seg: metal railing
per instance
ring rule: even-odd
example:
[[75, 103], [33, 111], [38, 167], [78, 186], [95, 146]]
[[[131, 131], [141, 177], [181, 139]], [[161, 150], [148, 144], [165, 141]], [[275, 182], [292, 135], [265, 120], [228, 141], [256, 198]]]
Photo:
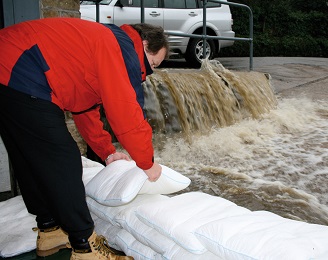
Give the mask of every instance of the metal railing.
[[[168, 32], [167, 34], [169, 35], [185, 37], [198, 38], [202, 38], [203, 40], [203, 52], [205, 56], [206, 54], [206, 40], [209, 39], [225, 40], [242, 41], [249, 41], [250, 45], [249, 54], [249, 69], [253, 71], [253, 15], [252, 11], [249, 6], [242, 4], [217, 0], [202, 0], [203, 4], [203, 34], [188, 34], [182, 33]], [[249, 38], [232, 37], [216, 36], [210, 36], [206, 34], [206, 10], [207, 2], [213, 2], [227, 5], [236, 7], [245, 8], [249, 11]], [[143, 2], [143, 0], [140, 1]]]
[[[206, 40], [209, 39], [223, 40], [242, 41], [247, 41], [250, 43], [249, 50], [249, 69], [253, 71], [253, 14], [251, 8], [247, 5], [224, 1], [216, 0], [202, 0], [203, 4], [203, 34], [190, 34], [171, 32], [167, 32], [168, 35], [185, 37], [196, 38], [203, 38], [203, 56], [207, 57], [206, 56]], [[249, 14], [249, 38], [233, 37], [215, 36], [211, 36], [206, 34], [206, 12], [207, 2], [212, 2], [216, 3], [223, 4], [235, 7], [244, 8], [248, 10]], [[141, 12], [141, 23], [144, 23], [145, 19], [144, 6], [144, 0], [140, 0]], [[99, 2], [102, 0], [93, 0], [96, 4], [96, 21], [99, 22]]]

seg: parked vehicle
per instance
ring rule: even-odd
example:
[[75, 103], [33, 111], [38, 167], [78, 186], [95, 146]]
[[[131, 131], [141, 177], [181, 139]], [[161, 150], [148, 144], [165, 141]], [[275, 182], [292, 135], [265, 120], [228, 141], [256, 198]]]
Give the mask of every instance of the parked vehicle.
[[[162, 26], [166, 32], [194, 34], [202, 34], [203, 30], [203, 5], [201, 0], [188, 0], [184, 1], [170, 0], [144, 0], [144, 22]], [[129, 24], [141, 22], [141, 15], [140, 0], [104, 0], [99, 3], [99, 23], [113, 23], [119, 26], [125, 23]], [[207, 35], [229, 37], [234, 37], [235, 33], [231, 30], [233, 22], [229, 6], [222, 4], [212, 2], [208, 2], [206, 12], [206, 31]], [[190, 65], [198, 66], [203, 58], [203, 40], [199, 38], [186, 37], [169, 35], [170, 49], [171, 57], [178, 56], [183, 57], [188, 61]], [[218, 56], [220, 49], [225, 47], [232, 46], [235, 41], [229, 40], [215, 40], [211, 39], [206, 41], [206, 58], [211, 59]], [[94, 1], [80, 1], [80, 6], [81, 18], [87, 20], [96, 21], [96, 6]]]

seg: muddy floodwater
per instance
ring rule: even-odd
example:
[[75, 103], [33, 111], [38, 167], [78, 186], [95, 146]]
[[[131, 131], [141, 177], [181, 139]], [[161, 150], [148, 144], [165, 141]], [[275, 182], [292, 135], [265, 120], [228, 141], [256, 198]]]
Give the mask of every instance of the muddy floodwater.
[[[320, 86], [320, 82], [316, 83], [320, 88], [307, 90], [309, 94], [317, 97], [311, 99], [298, 93], [286, 95], [275, 94], [269, 74], [256, 72], [239, 72], [227, 70], [219, 64], [205, 64], [202, 70], [161, 69], [148, 78], [144, 85], [145, 101], [145, 108], [148, 120], [154, 130], [155, 160], [178, 171], [191, 179], [191, 185], [182, 192], [199, 191], [225, 198], [251, 210], [266, 210], [288, 218], [312, 223], [328, 225], [328, 103], [324, 100], [320, 100], [321, 94], [315, 91], [325, 88], [327, 84]], [[296, 65], [292, 64], [287, 66], [291, 71]], [[292, 73], [297, 78], [305, 75]], [[302, 85], [297, 91], [308, 86]]]
[[260, 120], [246, 119], [232, 126], [221, 128], [213, 128], [207, 135], [193, 135], [191, 144], [181, 137], [166, 138], [164, 147], [156, 150], [157, 159], [163, 164], [173, 168], [192, 179], [191, 184], [187, 191], [201, 191], [226, 198], [240, 205], [252, 210], [267, 210], [288, 218], [319, 224], [328, 224], [328, 130], [328, 106], [324, 103], [313, 102], [307, 99], [279, 99], [277, 108], [266, 114]]
[[[328, 225], [328, 104], [323, 101], [314, 101], [305, 97], [285, 98], [273, 93], [268, 75], [257, 73], [237, 73], [215, 67], [203, 74], [199, 71], [191, 74], [181, 71], [168, 75], [163, 75], [165, 71], [152, 78], [150, 86], [158, 90], [157, 96], [163, 96], [160, 101], [152, 100], [151, 104], [158, 103], [158, 108], [153, 105], [148, 113], [150, 120], [156, 130], [154, 136], [157, 161], [172, 168], [189, 177], [192, 181], [186, 191], [201, 191], [228, 199], [251, 210], [267, 210], [288, 218], [314, 223]], [[220, 82], [219, 86], [214, 84], [213, 73], [218, 75], [216, 82]]]

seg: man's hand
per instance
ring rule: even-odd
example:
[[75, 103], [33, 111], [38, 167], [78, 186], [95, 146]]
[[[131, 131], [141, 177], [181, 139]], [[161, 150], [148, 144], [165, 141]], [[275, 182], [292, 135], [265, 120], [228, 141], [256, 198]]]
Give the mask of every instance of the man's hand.
[[122, 159], [130, 161], [130, 157], [124, 153], [118, 152], [116, 152], [108, 156], [106, 160], [105, 161], [106, 165], [107, 165], [114, 161]]
[[144, 170], [144, 171], [148, 177], [149, 181], [153, 182], [157, 181], [160, 176], [161, 176], [162, 168], [159, 164], [154, 162], [153, 166], [149, 169], [148, 170]]

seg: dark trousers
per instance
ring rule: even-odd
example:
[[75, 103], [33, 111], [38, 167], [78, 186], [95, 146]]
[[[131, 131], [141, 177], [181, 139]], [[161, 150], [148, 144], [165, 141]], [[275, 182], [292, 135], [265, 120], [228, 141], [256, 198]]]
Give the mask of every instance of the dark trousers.
[[86, 239], [92, 234], [94, 225], [85, 200], [85, 191], [82, 179], [82, 165], [80, 152], [77, 145], [67, 129], [63, 111], [55, 104], [17, 91], [0, 84], [0, 133], [6, 148], [26, 206], [30, 213], [36, 215], [36, 222], [46, 222], [53, 219], [68, 233], [71, 241], [77, 241], [81, 239]]

